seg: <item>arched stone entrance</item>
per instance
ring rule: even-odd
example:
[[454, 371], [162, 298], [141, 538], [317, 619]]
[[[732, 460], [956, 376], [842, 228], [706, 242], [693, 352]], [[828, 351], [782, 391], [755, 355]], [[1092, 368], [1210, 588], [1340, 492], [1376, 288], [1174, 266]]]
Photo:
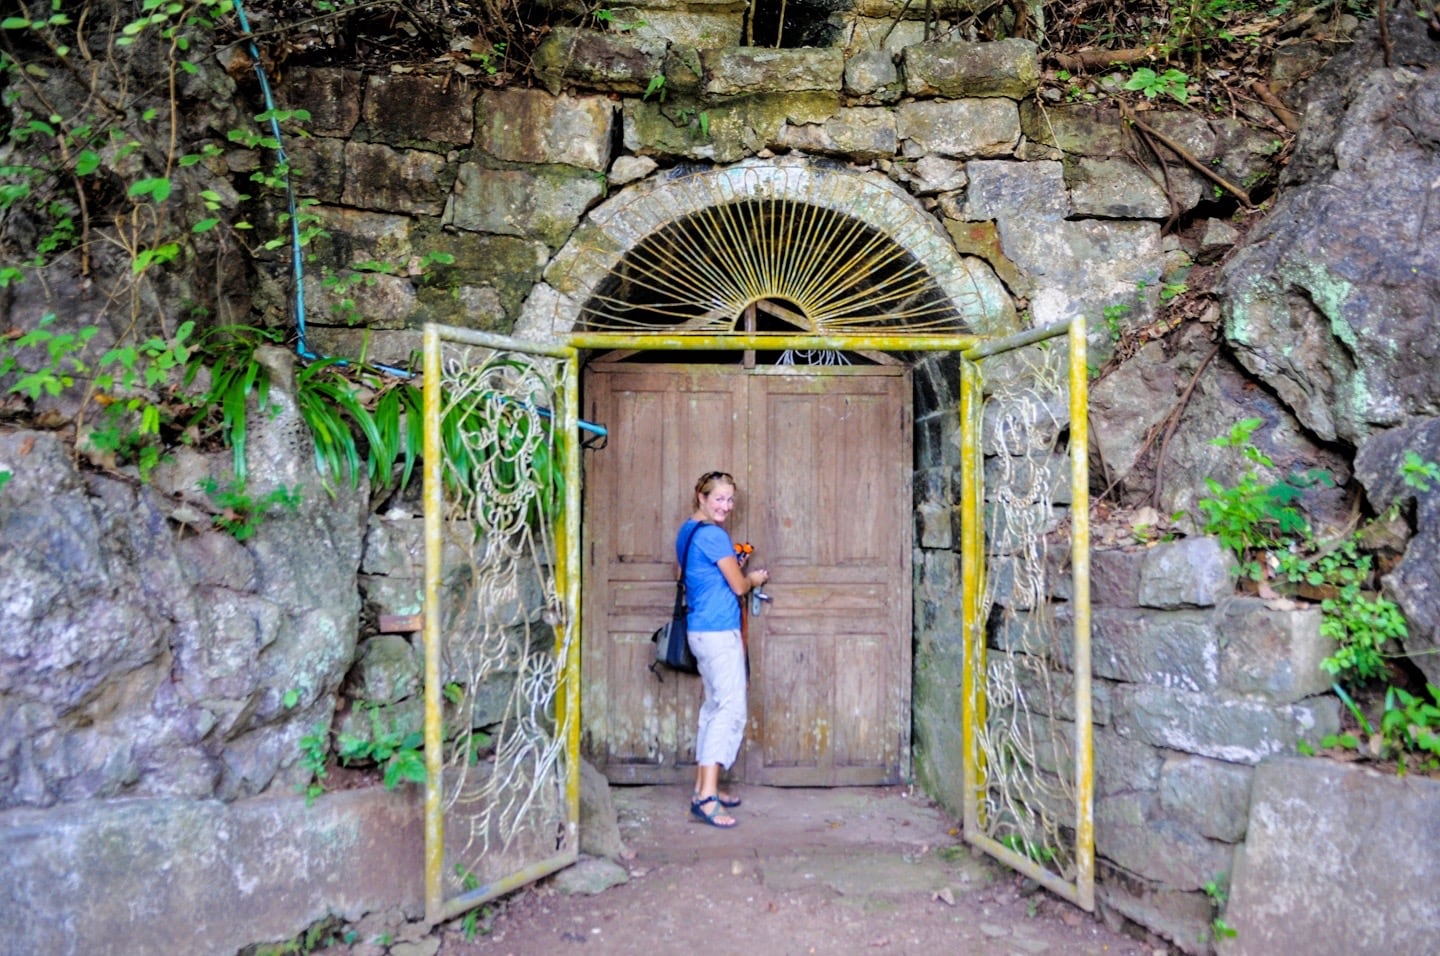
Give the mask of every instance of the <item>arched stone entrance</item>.
[[[661, 682], [648, 671], [650, 632], [667, 612], [673, 589], [673, 530], [691, 509], [694, 476], [717, 467], [739, 476], [744, 504], [733, 520], [736, 540], [751, 539], [775, 577], [775, 606], [751, 620], [752, 683], [750, 739], [737, 774], [753, 782], [787, 785], [876, 784], [900, 781], [908, 774], [912, 538], [911, 385], [908, 366], [888, 355], [922, 335], [963, 338], [1009, 332], [1009, 298], [987, 265], [958, 255], [942, 227], [911, 197], [880, 174], [794, 157], [716, 169], [678, 171], [625, 191], [597, 209], [553, 261], [517, 332], [558, 342], [576, 334], [609, 333], [631, 349], [664, 346], [675, 353], [638, 365], [594, 360], [584, 376], [584, 415], [607, 426], [611, 445], [586, 461], [584, 742], [586, 751], [614, 780], [649, 783], [680, 779], [690, 767], [698, 682], [673, 675]], [[883, 337], [881, 351], [820, 353], [841, 363], [799, 368], [791, 351], [729, 347], [726, 335]]]
[[[649, 239], [715, 209], [746, 204], [784, 204], [796, 210], [816, 210], [833, 215], [835, 222], [857, 223], [877, 235], [880, 259], [912, 266], [923, 273], [927, 286], [944, 302], [949, 328], [939, 329], [934, 321], [939, 311], [927, 310], [921, 330], [895, 309], [884, 310], [863, 323], [863, 313], [844, 313], [837, 317], [807, 316], [815, 333], [894, 333], [944, 331], [990, 336], [1016, 331], [1010, 298], [988, 264], [958, 254], [945, 229], [906, 192], [881, 174], [800, 156], [770, 160], [751, 159], [731, 166], [698, 170], [682, 167], [627, 189], [593, 210], [554, 258], [528, 300], [515, 332], [520, 337], [545, 341], [561, 339], [584, 325], [583, 316], [597, 293], [605, 296], [604, 286]], [[758, 296], [766, 292], [795, 300], [785, 289], [740, 285]], [[850, 263], [833, 263], [832, 274], [843, 273]], [[787, 252], [777, 242], [775, 255]]]

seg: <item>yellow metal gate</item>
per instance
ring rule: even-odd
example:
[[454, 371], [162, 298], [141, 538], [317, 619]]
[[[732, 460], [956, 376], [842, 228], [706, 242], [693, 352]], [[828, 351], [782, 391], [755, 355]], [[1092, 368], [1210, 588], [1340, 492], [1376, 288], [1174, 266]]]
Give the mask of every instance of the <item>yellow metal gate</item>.
[[1068, 362], [1038, 335], [980, 344], [962, 353], [960, 402], [961, 406], [963, 615], [965, 644], [962, 729], [965, 782], [963, 821], [966, 839], [1088, 911], [1094, 908], [1093, 755], [1091, 709], [1086, 355], [1083, 318], [1070, 322]]
[[[1089, 639], [1089, 558], [1085, 327], [1077, 320], [996, 340], [969, 335], [627, 335], [572, 332], [568, 347], [551, 348], [493, 335], [429, 326], [425, 332], [426, 656], [426, 919], [438, 923], [567, 865], [578, 856], [579, 508], [577, 348], [958, 351], [961, 361], [963, 627], [966, 659], [961, 720], [965, 765], [963, 812], [966, 839], [1085, 909], [1094, 909], [1093, 792]], [[1062, 445], [1068, 458], [1068, 508], [1062, 508], [1054, 473], [1040, 463]], [[1052, 542], [1068, 541], [1068, 584], [1059, 583]], [[984, 476], [988, 461], [997, 478], [988, 496]], [[1068, 333], [1068, 350], [1052, 349], [1050, 340]]]
[[433, 925], [574, 862], [578, 855], [579, 512], [578, 373], [575, 351], [431, 324], [424, 333], [424, 470], [426, 554], [425, 590], [426, 918]]

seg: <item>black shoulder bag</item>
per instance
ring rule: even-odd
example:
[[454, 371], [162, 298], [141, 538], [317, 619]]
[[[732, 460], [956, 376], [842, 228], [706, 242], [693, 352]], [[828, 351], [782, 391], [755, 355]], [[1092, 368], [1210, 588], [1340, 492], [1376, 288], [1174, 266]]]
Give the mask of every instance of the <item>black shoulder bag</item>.
[[688, 645], [687, 612], [684, 581], [691, 544], [702, 523], [698, 522], [687, 537], [680, 574], [677, 580], [675, 601], [671, 619], [653, 633], [652, 640], [655, 644], [655, 659], [648, 668], [663, 682], [663, 676], [658, 668], [662, 666], [683, 673], [698, 674], [698, 664]]

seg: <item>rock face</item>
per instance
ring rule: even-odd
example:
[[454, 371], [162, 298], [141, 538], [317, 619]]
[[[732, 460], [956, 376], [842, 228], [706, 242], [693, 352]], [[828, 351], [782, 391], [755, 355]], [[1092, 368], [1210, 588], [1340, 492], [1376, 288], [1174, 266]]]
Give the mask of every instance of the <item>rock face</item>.
[[1408, 485], [1401, 471], [1409, 452], [1428, 462], [1440, 461], [1440, 419], [1434, 418], [1389, 431], [1365, 442], [1356, 457], [1356, 473], [1371, 500], [1381, 507], [1397, 501], [1407, 513], [1412, 513], [1416, 531], [1406, 545], [1402, 559], [1384, 579], [1384, 584], [1404, 612], [1408, 625], [1408, 633], [1401, 643], [1406, 653], [1431, 683], [1440, 684], [1440, 595], [1436, 572], [1436, 555], [1440, 553], [1440, 482], [1424, 480]]
[[1416, 529], [1403, 558], [1383, 582], [1407, 616], [1410, 631], [1403, 647], [1429, 679], [1440, 682], [1440, 602], [1433, 568], [1440, 541], [1440, 491], [1407, 487], [1399, 472], [1408, 450], [1431, 462], [1440, 458], [1440, 340], [1433, 331], [1440, 320], [1440, 241], [1436, 241], [1435, 195], [1440, 159], [1440, 46], [1426, 37], [1424, 21], [1412, 16], [1391, 18], [1392, 66], [1387, 67], [1374, 33], [1334, 61], [1312, 82], [1306, 97], [1306, 122], [1276, 206], [1224, 269], [1225, 334], [1239, 361], [1270, 388], [1314, 437], [1356, 448], [1355, 473], [1376, 513], [1413, 496], [1418, 505], [1406, 512]]
[[363, 526], [365, 490], [340, 488], [332, 499], [322, 487], [295, 432], [293, 402], [260, 427], [253, 443], [247, 495], [257, 501], [279, 487], [299, 497], [300, 508], [263, 513], [246, 542], [210, 527], [216, 507], [196, 485], [211, 476], [224, 487], [229, 463], [181, 453], [143, 485], [78, 469], [69, 448], [52, 432], [0, 433], [0, 464], [13, 474], [0, 505], [0, 799], [0, 808], [129, 796], [236, 799], [299, 783], [298, 741], [316, 721], [329, 725], [338, 687], [353, 657], [360, 608], [355, 585]]
[[1386, 67], [1373, 33], [1337, 59], [1308, 92], [1305, 125], [1281, 195], [1273, 209], [1226, 268], [1223, 286], [1227, 338], [1242, 363], [1292, 408], [1302, 424], [1321, 439], [1356, 446], [1376, 430], [1440, 412], [1440, 340], [1433, 332], [1440, 315], [1440, 242], [1436, 242], [1435, 194], [1440, 148], [1440, 48], [1426, 37], [1424, 20], [1392, 17], [1393, 67]]

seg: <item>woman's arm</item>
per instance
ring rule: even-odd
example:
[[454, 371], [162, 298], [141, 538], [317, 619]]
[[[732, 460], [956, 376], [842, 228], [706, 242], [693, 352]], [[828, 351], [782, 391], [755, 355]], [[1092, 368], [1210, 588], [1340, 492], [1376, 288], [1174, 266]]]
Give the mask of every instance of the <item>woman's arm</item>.
[[744, 595], [754, 588], [761, 586], [769, 580], [768, 570], [758, 569], [747, 573], [742, 572], [736, 558], [732, 556], [726, 556], [716, 563], [718, 567], [732, 591], [738, 596]]

